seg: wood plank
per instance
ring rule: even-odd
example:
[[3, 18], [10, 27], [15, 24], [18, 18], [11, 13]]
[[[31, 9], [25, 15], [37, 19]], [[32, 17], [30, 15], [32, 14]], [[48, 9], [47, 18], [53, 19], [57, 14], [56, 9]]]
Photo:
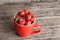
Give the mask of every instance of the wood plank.
[[[2, 5], [0, 6], [0, 40], [50, 40], [51, 39], [51, 40], [59, 40], [60, 39], [60, 6], [59, 3], [45, 3], [46, 4], [42, 3], [43, 6], [39, 5], [39, 7], [37, 6], [37, 4], [35, 5], [34, 3], [33, 6], [31, 5], [30, 6], [25, 6], [25, 5], [23, 5], [21, 6], [21, 5]], [[16, 32], [15, 28], [13, 23], [13, 17], [14, 17], [14, 15], [16, 15], [17, 12], [22, 9], [27, 7], [28, 9], [35, 13], [35, 15], [37, 19], [36, 22], [42, 26], [42, 32], [35, 35], [35, 34], [28, 37], [27, 38], [22, 38], [16, 35], [15, 31]], [[52, 4], [54, 5], [54, 7], [49, 7], [52, 6]], [[23, 8], [22, 6], [24, 6]], [[36, 6], [36, 7], [33, 7]], [[49, 5], [49, 4], [51, 4]], [[37, 8], [35, 9], [35, 8]], [[40, 6], [41, 6], [41, 7]], [[21, 7], [21, 8], [20, 8]]]

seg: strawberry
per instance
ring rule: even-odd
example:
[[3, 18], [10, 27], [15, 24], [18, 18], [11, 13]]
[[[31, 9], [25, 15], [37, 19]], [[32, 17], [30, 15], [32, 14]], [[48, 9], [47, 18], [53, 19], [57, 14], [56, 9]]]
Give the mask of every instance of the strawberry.
[[25, 14], [25, 12], [23, 11], [21, 11], [17, 13], [21, 16], [24, 16]]
[[24, 25], [25, 23], [25, 19], [21, 17], [20, 18], [19, 23], [20, 25]]
[[16, 15], [15, 20], [18, 21], [20, 17], [19, 15]]
[[32, 13], [29, 14], [33, 17], [34, 17], [36, 16]]
[[35, 17], [33, 13], [31, 13], [31, 18], [32, 16], [31, 21], [33, 22], [35, 19]]
[[32, 18], [31, 21], [32, 22], [36, 19], [34, 18]]
[[25, 14], [28, 14], [29, 12], [29, 10], [25, 9], [24, 10]]
[[26, 16], [26, 20], [28, 21], [32, 19], [30, 18], [32, 18], [30, 14], [28, 14]]
[[26, 21], [25, 25], [26, 24], [27, 25], [31, 25], [31, 21]]

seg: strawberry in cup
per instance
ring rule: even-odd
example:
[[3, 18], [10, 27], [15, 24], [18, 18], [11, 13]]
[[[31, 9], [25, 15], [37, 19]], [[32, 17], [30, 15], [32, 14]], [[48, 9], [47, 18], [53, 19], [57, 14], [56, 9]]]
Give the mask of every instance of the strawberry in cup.
[[32, 13], [30, 13], [30, 11], [26, 9], [19, 11], [15, 18], [15, 20], [18, 24], [23, 25], [28, 25], [33, 22], [34, 22], [35, 18], [34, 14]]
[[25, 18], [20, 17], [19, 21], [17, 22], [21, 25], [24, 25], [25, 23]]
[[24, 16], [25, 14], [25, 12], [23, 11], [19, 11], [18, 14], [20, 16]]

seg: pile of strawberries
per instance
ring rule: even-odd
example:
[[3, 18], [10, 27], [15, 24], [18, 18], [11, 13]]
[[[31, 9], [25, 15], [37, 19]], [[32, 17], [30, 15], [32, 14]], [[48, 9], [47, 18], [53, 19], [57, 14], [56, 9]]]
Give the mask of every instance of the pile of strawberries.
[[33, 23], [34, 23], [35, 17], [35, 15], [28, 10], [26, 9], [19, 11], [15, 18], [15, 20], [18, 24], [23, 25], [29, 25]]

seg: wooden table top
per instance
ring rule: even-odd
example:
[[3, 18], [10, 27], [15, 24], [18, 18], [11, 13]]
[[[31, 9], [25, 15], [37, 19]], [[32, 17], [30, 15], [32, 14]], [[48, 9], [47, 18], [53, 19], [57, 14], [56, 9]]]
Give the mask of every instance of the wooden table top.
[[[60, 40], [60, 4], [57, 2], [53, 2], [51, 3], [35, 3], [31, 4], [33, 3], [27, 4], [8, 4], [0, 5], [0, 40]], [[34, 13], [36, 17], [36, 22], [42, 26], [42, 32], [37, 34], [32, 35], [26, 38], [22, 38], [18, 36], [15, 32], [14, 24], [13, 23], [13, 18], [15, 14], [16, 16], [16, 14], [19, 10], [23, 9], [26, 8], [33, 12], [34, 12]]]

